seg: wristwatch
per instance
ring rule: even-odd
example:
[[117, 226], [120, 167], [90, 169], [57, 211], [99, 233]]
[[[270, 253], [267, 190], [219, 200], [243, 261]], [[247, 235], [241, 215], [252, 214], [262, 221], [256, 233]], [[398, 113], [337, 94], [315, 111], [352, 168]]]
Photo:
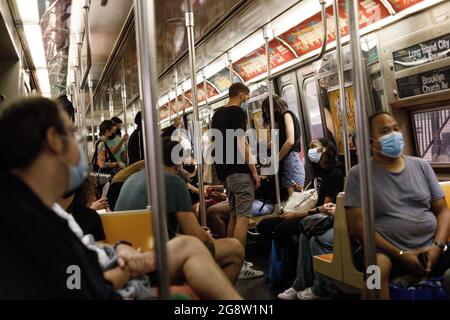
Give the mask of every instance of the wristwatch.
[[442, 253], [445, 253], [446, 252], [448, 248], [446, 243], [441, 243], [436, 241], [432, 244], [435, 246], [437, 246], [441, 249]]
[[127, 245], [131, 247], [132, 247], [132, 244], [129, 242], [124, 240], [120, 240], [116, 242], [114, 246], [114, 249], [117, 249], [118, 246], [122, 244]]

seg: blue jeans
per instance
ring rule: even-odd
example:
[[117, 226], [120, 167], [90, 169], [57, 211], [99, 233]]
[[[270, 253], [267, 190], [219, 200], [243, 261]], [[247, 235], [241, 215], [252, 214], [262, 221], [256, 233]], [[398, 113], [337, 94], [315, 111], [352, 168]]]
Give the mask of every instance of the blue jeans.
[[297, 273], [296, 278], [292, 286], [297, 291], [302, 291], [311, 286], [314, 294], [323, 297], [329, 297], [332, 293], [332, 286], [328, 279], [319, 273], [314, 272], [313, 265], [313, 256], [331, 253], [333, 252], [333, 241], [334, 237], [332, 228], [322, 235], [309, 238], [302, 234], [301, 235], [299, 241], [299, 250], [297, 266]]

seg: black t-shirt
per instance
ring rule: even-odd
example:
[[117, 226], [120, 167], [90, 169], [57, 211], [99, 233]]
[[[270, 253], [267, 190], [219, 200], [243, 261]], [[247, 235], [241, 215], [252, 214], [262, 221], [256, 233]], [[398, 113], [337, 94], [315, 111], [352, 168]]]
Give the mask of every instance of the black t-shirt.
[[335, 204], [336, 202], [336, 198], [339, 193], [343, 191], [344, 187], [344, 173], [340, 167], [336, 167], [329, 170], [321, 170], [317, 180], [318, 196], [317, 206], [323, 205], [326, 197], [330, 197]]
[[162, 137], [171, 137], [174, 131], [176, 131], [178, 128], [173, 125], [170, 126], [162, 130], [161, 138]]
[[[221, 181], [225, 181], [226, 177], [236, 173], [251, 173], [246, 163], [245, 165], [243, 154], [241, 157], [237, 144], [237, 140], [236, 136], [232, 141], [227, 141], [226, 133], [227, 129], [237, 130], [242, 129], [245, 133], [246, 127], [246, 116], [244, 110], [236, 106], [226, 106], [218, 109], [214, 114], [212, 120], [212, 128], [217, 129], [222, 133], [223, 139], [223, 159], [222, 164], [215, 163], [215, 166], [218, 177]], [[234, 152], [233, 164], [226, 164], [227, 160], [227, 153]], [[217, 153], [215, 154], [216, 162], [218, 161]], [[227, 145], [234, 146], [231, 148], [227, 148]]]
[[291, 111], [287, 111], [277, 117], [277, 121], [279, 130], [279, 149], [281, 150], [282, 146], [283, 146], [287, 139], [285, 121], [284, 117], [286, 113], [290, 114], [293, 120], [294, 128], [294, 134], [295, 140], [294, 144], [290, 150], [291, 151], [300, 152], [301, 150], [300, 137], [300, 124], [298, 119], [296, 115]]
[[139, 127], [135, 130], [134, 130], [129, 139], [128, 144], [128, 149], [129, 165], [131, 165], [139, 161], [144, 159], [144, 147], [143, 142], [142, 127]]
[[96, 211], [88, 207], [77, 204], [73, 204], [67, 208], [67, 212], [71, 213], [75, 220], [78, 224], [82, 230], [84, 234], [90, 234], [94, 236], [95, 241], [102, 241], [106, 239], [100, 216]]
[[[0, 224], [2, 229], [0, 233], [0, 250], [1, 254], [0, 273], [0, 299], [113, 299], [118, 297], [109, 283], [104, 280], [102, 270], [99, 264], [97, 255], [94, 251], [88, 250], [68, 226], [67, 222], [43, 204], [39, 198], [18, 178], [8, 174], [0, 173], [0, 201], [1, 205]], [[68, 284], [74, 284], [76, 275], [80, 275], [80, 289], [69, 290]]]

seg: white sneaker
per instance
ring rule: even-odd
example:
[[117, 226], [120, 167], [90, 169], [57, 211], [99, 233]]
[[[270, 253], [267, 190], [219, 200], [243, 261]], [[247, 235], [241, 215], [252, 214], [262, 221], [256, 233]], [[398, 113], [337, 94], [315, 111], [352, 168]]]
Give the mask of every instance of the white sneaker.
[[242, 266], [238, 279], [241, 280], [254, 278], [261, 277], [264, 275], [264, 272], [256, 270], [245, 264]]
[[295, 300], [297, 297], [297, 293], [298, 293], [295, 289], [291, 287], [292, 288], [290, 288], [279, 294], [278, 293], [278, 298], [284, 300]]
[[297, 293], [297, 298], [300, 300], [330, 300], [331, 298], [331, 296], [327, 297], [322, 297], [317, 295], [312, 292], [312, 288], [308, 288], [304, 290]]
[[253, 265], [253, 263], [248, 261], [244, 261], [242, 268], [251, 268]]

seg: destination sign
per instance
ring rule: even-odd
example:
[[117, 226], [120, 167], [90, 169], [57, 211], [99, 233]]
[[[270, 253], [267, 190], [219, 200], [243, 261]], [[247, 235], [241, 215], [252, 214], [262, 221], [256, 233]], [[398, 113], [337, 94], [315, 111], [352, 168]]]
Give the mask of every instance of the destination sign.
[[448, 34], [443, 36], [411, 46], [407, 48], [393, 52], [393, 56], [395, 67], [395, 71], [399, 71], [418, 66], [435, 61], [450, 57], [450, 34]]
[[449, 89], [450, 77], [450, 68], [449, 67], [431, 71], [418, 74], [397, 80], [397, 85], [400, 98], [405, 98], [424, 94], [428, 94], [443, 91]]

